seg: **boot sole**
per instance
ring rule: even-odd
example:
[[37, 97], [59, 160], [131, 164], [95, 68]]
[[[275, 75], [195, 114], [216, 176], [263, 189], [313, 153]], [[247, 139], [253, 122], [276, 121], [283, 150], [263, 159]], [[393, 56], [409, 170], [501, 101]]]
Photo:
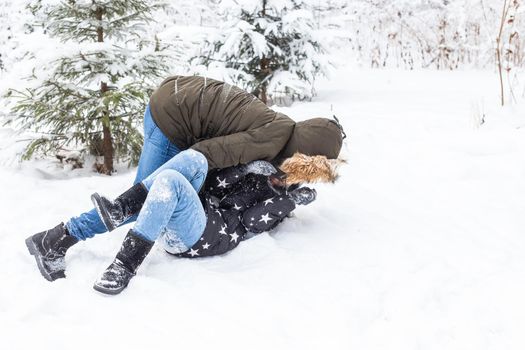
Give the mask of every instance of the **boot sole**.
[[93, 289], [101, 293], [109, 295], [116, 295], [121, 293], [127, 286], [127, 285], [125, 286], [121, 289], [107, 289], [98, 285], [96, 283], [93, 285]]
[[94, 205], [97, 212], [102, 221], [108, 230], [110, 232], [114, 230], [115, 228], [109, 216], [105, 210], [100, 206], [101, 200], [101, 196], [97, 193], [95, 193], [91, 195], [91, 200]]
[[42, 276], [47, 280], [51, 282], [59, 278], [65, 278], [65, 272], [57, 272], [53, 274], [48, 272], [45, 268], [42, 261], [42, 257], [31, 237], [30, 237], [25, 240], [25, 242], [29, 252], [35, 259], [39, 270]]

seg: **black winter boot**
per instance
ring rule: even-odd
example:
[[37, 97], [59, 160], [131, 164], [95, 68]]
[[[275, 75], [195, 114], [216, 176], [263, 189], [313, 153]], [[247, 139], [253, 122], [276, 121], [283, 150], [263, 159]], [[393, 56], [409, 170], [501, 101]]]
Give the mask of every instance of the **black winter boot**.
[[140, 212], [148, 193], [148, 191], [142, 183], [136, 184], [112, 201], [105, 197], [95, 193], [90, 197], [97, 211], [108, 231], [112, 231], [127, 220], [136, 213]]
[[65, 255], [67, 250], [72, 246], [78, 242], [78, 239], [69, 235], [66, 227], [62, 223], [57, 226], [49, 230], [38, 233], [26, 239], [26, 245], [31, 255], [35, 257], [37, 265], [43, 277], [50, 281], [65, 277]]
[[105, 271], [99, 279], [94, 283], [94, 289], [105, 294], [118, 294], [126, 287], [140, 265], [151, 249], [154, 243], [137, 236], [131, 229], [124, 240], [120, 250], [113, 262]]

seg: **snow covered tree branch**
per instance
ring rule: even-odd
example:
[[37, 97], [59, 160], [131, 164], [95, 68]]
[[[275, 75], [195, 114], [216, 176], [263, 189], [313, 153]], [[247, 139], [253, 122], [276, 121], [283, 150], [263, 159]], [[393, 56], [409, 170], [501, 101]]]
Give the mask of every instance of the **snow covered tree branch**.
[[226, 79], [252, 92], [266, 103], [283, 101], [287, 98], [296, 99], [309, 99], [315, 94], [314, 85], [317, 75], [327, 74], [330, 64], [325, 54], [325, 49], [315, 34], [315, 22], [311, 10], [304, 1], [292, 0], [281, 1], [265, 0], [257, 0], [238, 3], [223, 3], [223, 12], [224, 24], [217, 35], [207, 42], [198, 61], [209, 67], [223, 64], [227, 71]]
[[164, 5], [158, 1], [135, 0], [67, 0], [55, 5], [43, 6], [37, 9], [49, 34], [64, 41], [64, 52], [60, 57], [39, 67], [35, 67], [33, 80], [40, 81], [39, 85], [22, 90], [12, 89], [8, 95], [17, 101], [12, 111], [17, 114], [22, 128], [43, 133], [28, 145], [24, 158], [29, 158], [37, 152], [45, 154], [56, 152], [67, 145], [103, 158], [103, 163], [96, 166], [101, 173], [112, 174], [114, 167], [114, 159], [127, 160], [131, 163], [137, 163], [143, 139], [138, 129], [144, 109], [154, 86], [167, 72], [171, 54], [160, 46], [157, 38], [144, 39], [144, 25], [151, 21], [151, 11]]

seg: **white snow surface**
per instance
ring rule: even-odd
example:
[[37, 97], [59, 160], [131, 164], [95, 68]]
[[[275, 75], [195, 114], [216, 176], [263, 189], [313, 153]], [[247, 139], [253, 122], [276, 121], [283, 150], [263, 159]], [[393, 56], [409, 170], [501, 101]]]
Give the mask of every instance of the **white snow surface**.
[[525, 163], [525, 105], [497, 108], [497, 76], [491, 72], [463, 71], [459, 72], [362, 70], [349, 67], [340, 69], [330, 81], [321, 81], [317, 88], [319, 95], [311, 102], [278, 109], [298, 120], [337, 113], [349, 136], [343, 154], [349, 163], [341, 168], [340, 181], [333, 185], [316, 185], [319, 199], [309, 206], [301, 207], [275, 231], [256, 236], [224, 256], [201, 259], [179, 259], [165, 254], [157, 244], [126, 290], [118, 296], [105, 296], [93, 290], [92, 285], [115, 256], [129, 226], [75, 245], [67, 254], [67, 278], [50, 283], [41, 276], [23, 241], [27, 236], [53, 226], [91, 207], [89, 195], [96, 191], [112, 197], [131, 186], [135, 170], [123, 168], [111, 178], [85, 170], [65, 171], [49, 161], [12, 163], [12, 153], [20, 147], [9, 144], [10, 129], [1, 129], [0, 176], [2, 183], [0, 241], [0, 342], [5, 349], [331, 349], [446, 350], [524, 349], [525, 343]]

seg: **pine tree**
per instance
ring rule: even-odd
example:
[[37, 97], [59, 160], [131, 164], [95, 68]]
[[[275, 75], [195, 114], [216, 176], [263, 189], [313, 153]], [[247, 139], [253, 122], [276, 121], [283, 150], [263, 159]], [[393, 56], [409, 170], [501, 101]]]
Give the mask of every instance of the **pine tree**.
[[206, 43], [198, 62], [209, 66], [226, 66], [228, 73], [227, 80], [252, 92], [267, 104], [270, 98], [275, 101], [286, 98], [297, 99], [309, 99], [315, 94], [314, 85], [315, 79], [318, 75], [327, 73], [330, 64], [326, 58], [325, 50], [315, 36], [315, 23], [312, 13], [302, 0], [254, 0], [228, 6], [224, 9], [226, 21], [216, 37]]
[[36, 73], [32, 78], [36, 81], [41, 80], [40, 85], [20, 91], [12, 89], [9, 94], [17, 100], [12, 112], [18, 115], [23, 128], [38, 131], [40, 136], [29, 144], [23, 158], [29, 159], [36, 151], [47, 154], [69, 147], [80, 147], [84, 154], [88, 151], [92, 154], [103, 157], [103, 164], [98, 164], [98, 171], [110, 175], [114, 168], [114, 159], [125, 160], [136, 163], [140, 154], [142, 137], [138, 129], [145, 106], [154, 85], [167, 71], [167, 52], [161, 48], [158, 40], [144, 40], [145, 25], [152, 20], [151, 12], [163, 6], [160, 2], [143, 0], [65, 0], [57, 4], [42, 7], [38, 0], [33, 9], [44, 13], [44, 26], [47, 33], [63, 42], [64, 55], [46, 65], [47, 76], [43, 78]]

